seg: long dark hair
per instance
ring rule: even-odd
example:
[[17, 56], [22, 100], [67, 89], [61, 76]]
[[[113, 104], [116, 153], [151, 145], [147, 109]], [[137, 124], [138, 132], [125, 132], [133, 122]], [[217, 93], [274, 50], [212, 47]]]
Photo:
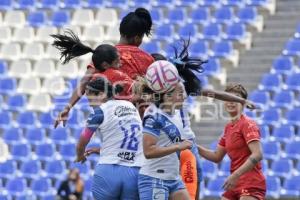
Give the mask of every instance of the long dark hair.
[[151, 35], [152, 21], [151, 15], [150, 14], [148, 10], [144, 8], [138, 8], [133, 12], [131, 12], [126, 15], [122, 20], [119, 28], [120, 34], [126, 38], [132, 38], [136, 36], [143, 36], [145, 33], [147, 37], [148, 36]]
[[106, 78], [102, 77], [97, 77], [89, 82], [86, 87], [88, 89], [96, 95], [97, 95], [101, 92], [106, 92], [106, 94], [108, 98], [112, 98], [113, 96], [118, 94], [122, 92], [123, 91], [123, 87], [122, 86], [117, 84], [118, 85], [112, 85]]
[[103, 44], [99, 45], [96, 49], [92, 49], [92, 48], [83, 44], [75, 33], [70, 30], [66, 30], [63, 34], [54, 34], [50, 36], [54, 38], [54, 42], [51, 44], [55, 47], [60, 51], [62, 63], [65, 64], [69, 62], [73, 58], [81, 56], [88, 53], [93, 53], [92, 57], [92, 61], [95, 66], [95, 68], [101, 71], [102, 71], [106, 70], [102, 67], [102, 62], [106, 62], [111, 65], [113, 61], [118, 58], [118, 55], [117, 50], [114, 46], [107, 44]]

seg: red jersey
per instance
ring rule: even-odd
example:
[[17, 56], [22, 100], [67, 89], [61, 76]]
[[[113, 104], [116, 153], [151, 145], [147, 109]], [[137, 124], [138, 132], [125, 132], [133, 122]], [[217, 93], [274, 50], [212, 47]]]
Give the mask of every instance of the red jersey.
[[[224, 147], [228, 155], [231, 160], [231, 173], [238, 169], [248, 159], [251, 154], [251, 152], [248, 145], [251, 141], [260, 140], [260, 132], [258, 127], [256, 123], [251, 119], [244, 115], [242, 115], [238, 121], [233, 123], [229, 123], [225, 126], [224, 133], [219, 142], [220, 146]], [[236, 189], [247, 187], [254, 187], [262, 189], [266, 188], [265, 182], [265, 178], [262, 172], [261, 163], [258, 163], [252, 170], [247, 172], [240, 177], [237, 183]]]

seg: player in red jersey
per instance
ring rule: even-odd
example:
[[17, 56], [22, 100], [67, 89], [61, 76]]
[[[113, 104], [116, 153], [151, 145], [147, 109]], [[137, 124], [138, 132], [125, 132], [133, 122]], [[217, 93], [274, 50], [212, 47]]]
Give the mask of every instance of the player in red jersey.
[[[120, 56], [120, 61], [121, 65], [119, 70], [124, 73], [118, 73], [119, 78], [118, 82], [126, 82], [131, 81], [127, 78], [135, 79], [139, 76], [143, 76], [145, 73], [147, 68], [154, 60], [149, 54], [138, 48], [141, 44], [143, 40], [144, 35], [148, 36], [151, 34], [152, 22], [151, 16], [148, 10], [141, 8], [137, 8], [134, 12], [130, 12], [122, 19], [119, 30], [121, 35], [119, 43], [116, 46]], [[54, 127], [56, 128], [62, 120], [64, 126], [65, 124], [70, 110], [78, 101], [85, 92], [85, 87], [92, 77], [96, 74], [103, 73], [103, 71], [98, 69], [93, 62], [88, 65], [86, 72], [84, 76], [81, 80], [78, 86], [74, 91], [68, 104], [59, 115], [55, 122]], [[109, 69], [103, 74], [106, 76], [115, 77], [116, 70]], [[107, 77], [112, 83], [116, 83], [113, 80]], [[58, 49], [61, 50], [58, 44]]]
[[[251, 119], [243, 114], [243, 108], [245, 107], [238, 103], [230, 102], [225, 102], [225, 108], [232, 120], [225, 126], [224, 133], [220, 140], [216, 150], [212, 151], [198, 145], [198, 149], [201, 156], [213, 162], [219, 163], [227, 153], [231, 161], [231, 175], [226, 180], [223, 186], [225, 192], [222, 197], [222, 200], [265, 200], [266, 184], [264, 175], [263, 175], [260, 161], [262, 160], [262, 151], [260, 141], [260, 133], [257, 124]], [[226, 87], [226, 92], [230, 92], [240, 97], [247, 98], [247, 92], [243, 86], [239, 84], [231, 84]]]

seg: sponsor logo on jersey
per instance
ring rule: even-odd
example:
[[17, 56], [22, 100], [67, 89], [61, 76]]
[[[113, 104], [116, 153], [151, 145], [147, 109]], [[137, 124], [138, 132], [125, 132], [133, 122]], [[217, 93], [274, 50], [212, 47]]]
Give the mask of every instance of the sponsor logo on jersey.
[[136, 114], [136, 110], [137, 112], [136, 108], [132, 108], [127, 106], [118, 106], [115, 111], [114, 114], [119, 117], [123, 117], [124, 116]]
[[136, 152], [131, 152], [125, 151], [123, 152], [119, 152], [117, 156], [122, 160], [128, 162], [134, 162], [136, 156]]

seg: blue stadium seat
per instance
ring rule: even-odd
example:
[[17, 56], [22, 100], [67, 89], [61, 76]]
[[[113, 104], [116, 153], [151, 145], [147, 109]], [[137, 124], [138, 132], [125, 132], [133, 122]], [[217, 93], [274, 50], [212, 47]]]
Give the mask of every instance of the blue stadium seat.
[[53, 144], [47, 143], [42, 143], [44, 144], [40, 144], [36, 145], [36, 147], [35, 151], [38, 159], [44, 161], [49, 161], [53, 160], [54, 157], [55, 159], [55, 148]]
[[52, 194], [48, 195], [45, 195], [41, 196], [41, 200], [56, 200], [56, 196], [54, 195], [50, 195]]
[[293, 39], [289, 40], [286, 44], [284, 51], [283, 49], [283, 53], [284, 55], [295, 56], [299, 56], [300, 54], [300, 39]]
[[295, 168], [297, 175], [300, 175], [300, 162], [298, 162]]
[[217, 175], [222, 176], [229, 176], [230, 174], [230, 163], [232, 163], [228, 160], [223, 160], [221, 163], [221, 164], [220, 168], [218, 172], [219, 174]]
[[225, 58], [229, 56], [233, 53], [233, 46], [232, 42], [228, 41], [219, 41], [221, 42], [216, 42], [213, 47], [212, 49], [214, 54], [212, 54], [216, 57], [225, 57]]
[[191, 19], [189, 19], [193, 22], [192, 23], [204, 24], [208, 22], [210, 17], [210, 12], [208, 8], [206, 7], [199, 7], [197, 8], [191, 12]]
[[216, 177], [217, 175], [218, 167], [217, 169], [217, 164], [214, 163], [207, 160], [203, 160], [202, 167], [202, 172], [204, 177], [207, 178], [212, 179]]
[[191, 44], [190, 49], [190, 55], [193, 57], [199, 57], [203, 58], [208, 56], [209, 52], [209, 45], [207, 41], [203, 40], [199, 40], [196, 42]]
[[285, 178], [288, 177], [290, 177], [292, 174], [293, 164], [292, 160], [288, 159], [278, 159], [280, 160], [273, 161], [271, 167], [270, 175], [274, 175]]
[[221, 7], [215, 11], [214, 17], [216, 21], [216, 22], [221, 23], [230, 23], [232, 20], [234, 15], [233, 10], [231, 7]]
[[27, 99], [25, 95], [20, 94], [17, 94], [13, 95], [9, 96], [9, 97], [7, 101], [7, 107], [8, 105], [7, 109], [11, 111], [16, 111], [20, 112], [20, 111], [24, 110], [24, 108], [27, 102]]
[[284, 56], [279, 56], [273, 61], [273, 65], [272, 72], [282, 74], [290, 74], [292, 72], [294, 64], [294, 61], [292, 57]]
[[36, 123], [37, 119], [36, 113], [28, 111], [24, 111], [26, 112], [21, 112], [17, 118], [17, 122], [19, 127], [25, 127], [27, 128], [36, 127]]
[[92, 189], [91, 191], [92, 187], [92, 180], [90, 179], [86, 180], [84, 182], [85, 189], [84, 194], [85, 195], [89, 193], [91, 193]]
[[222, 185], [224, 184], [225, 180], [225, 178], [221, 177], [215, 179], [209, 180], [206, 190], [205, 189], [204, 194], [207, 198], [208, 196], [211, 197], [220, 197], [223, 192]]
[[26, 185], [26, 180], [23, 178], [15, 177], [17, 178], [13, 178], [9, 179], [6, 185], [6, 189], [8, 193], [8, 194], [13, 195], [17, 195], [17, 196], [25, 194], [27, 188]]
[[282, 84], [282, 76], [277, 74], [265, 74], [262, 79], [261, 84], [259, 86], [260, 89], [265, 90], [277, 91], [281, 88]]
[[101, 8], [105, 5], [104, 4], [103, 0], [87, 0], [87, 2], [85, 6], [85, 7], [90, 8], [96, 9], [97, 8]]
[[0, 128], [6, 129], [10, 127], [11, 127], [12, 118], [12, 114], [8, 112], [0, 112]]
[[258, 15], [256, 7], [253, 7], [250, 6], [242, 8], [238, 11], [237, 15], [239, 19], [240, 22], [245, 23], [253, 23], [256, 19]]
[[16, 128], [12, 128], [12, 127], [10, 128], [5, 130], [4, 135], [3, 133], [3, 138], [6, 143], [9, 144], [13, 144], [22, 143], [24, 141], [23, 137], [22, 133], [23, 135], [22, 129]]
[[12, 200], [12, 197], [5, 195], [0, 194], [0, 200]]
[[300, 150], [299, 145], [300, 147], [300, 141], [291, 141], [291, 142], [286, 144], [284, 153], [284, 157], [288, 158], [293, 159], [299, 160], [300, 158]]
[[60, 1], [58, 0], [41, 0], [40, 6], [38, 7], [45, 9], [57, 9], [59, 7]]
[[33, 0], [19, 0], [17, 8], [19, 9], [23, 9], [27, 10], [32, 9], [35, 7], [35, 1]]
[[82, 6], [82, 1], [80, 0], [64, 0], [62, 5], [61, 7], [68, 9], [77, 9], [82, 7], [83, 5]]
[[27, 178], [35, 178], [40, 177], [41, 172], [41, 165], [40, 161], [36, 160], [27, 160], [29, 161], [22, 162], [20, 170], [21, 174], [22, 172], [22, 177]]
[[39, 195], [44, 195], [49, 193], [51, 189], [51, 183], [50, 179], [46, 178], [39, 178], [41, 179], [36, 179], [32, 181], [31, 186], [31, 188], [34, 194]]
[[77, 168], [79, 170], [80, 174], [80, 176], [84, 178], [84, 179], [90, 177], [90, 170], [91, 168], [90, 163], [91, 162], [87, 161], [84, 163], [71, 163], [69, 168], [72, 169]]
[[11, 155], [12, 155], [14, 159], [23, 161], [28, 159], [31, 153], [31, 152], [30, 148], [28, 144], [15, 144], [11, 146]]
[[46, 133], [45, 129], [38, 128], [32, 127], [34, 128], [27, 128], [26, 131], [26, 136], [27, 142], [31, 144], [36, 145], [43, 143], [46, 141]]
[[159, 8], [153, 8], [151, 9], [150, 10], [150, 14], [152, 18], [152, 21], [156, 24], [161, 24], [163, 22], [164, 18], [162, 10]]
[[39, 118], [39, 121], [42, 128], [51, 128], [53, 127], [53, 123], [55, 119], [52, 113], [50, 112], [46, 112], [48, 113], [41, 113], [38, 118]]
[[116, 8], [127, 9], [129, 5], [128, 6], [128, 1], [126, 0], [113, 0], [109, 1], [105, 1], [105, 6], [108, 7]]
[[203, 2], [201, 2], [202, 5], [212, 7], [213, 6], [214, 7], [218, 7], [220, 4], [220, 0], [203, 0]]
[[171, 10], [169, 10], [167, 17], [168, 20], [167, 21], [172, 24], [184, 24], [184, 23], [187, 18], [186, 9], [185, 11], [184, 7], [179, 7], [181, 8], [175, 8]]
[[280, 183], [280, 179], [279, 177], [271, 176], [267, 176], [266, 179], [267, 192], [266, 196], [269, 197], [271, 197], [275, 199], [278, 199], [280, 195], [281, 186]]
[[61, 27], [69, 23], [70, 21], [70, 13], [68, 11], [60, 10], [61, 11], [56, 11], [52, 13], [51, 22], [53, 26]]
[[197, 35], [199, 31], [197, 30], [197, 26], [193, 23], [186, 23], [186, 24], [180, 27], [179, 32], [180, 37], [186, 40], [189, 38], [191, 38], [191, 40], [192, 40], [197, 38]]
[[271, 98], [270, 97], [270, 93], [266, 91], [256, 90], [254, 90], [250, 95], [249, 99], [257, 104], [260, 104], [261, 107], [267, 107], [269, 104]]
[[81, 127], [84, 125], [85, 121], [84, 115], [83, 115], [82, 111], [78, 110], [72, 110], [74, 111], [70, 114], [70, 118], [68, 120], [68, 127], [74, 128]]
[[276, 94], [273, 98], [273, 105], [274, 107], [283, 108], [292, 108], [295, 100], [295, 93], [292, 91], [286, 90], [284, 90]]
[[51, 178], [61, 179], [61, 175], [64, 174], [65, 174], [66, 168], [65, 162], [61, 160], [52, 160], [48, 162], [47, 161], [45, 168], [45, 172], [46, 172], [48, 177]]
[[[158, 26], [156, 29], [154, 34], [156, 39], [165, 40], [169, 41], [170, 43], [172, 40], [172, 38], [173, 38], [175, 33], [174, 34], [174, 29], [173, 25], [167, 24], [163, 24], [165, 25]], [[172, 37], [170, 37], [171, 35]]]
[[245, 1], [237, 0], [225, 0], [221, 3], [223, 3], [223, 5], [228, 6], [234, 7], [232, 6], [243, 7], [245, 5]]
[[17, 86], [16, 80], [12, 78], [8, 78], [2, 77], [4, 78], [0, 78], [0, 94], [10, 94], [14, 93], [15, 90]]
[[74, 143], [69, 143], [61, 145], [60, 146], [59, 151], [61, 155], [64, 160], [73, 161], [74, 161], [76, 153], [76, 151], [75, 153], [76, 148]]
[[29, 13], [27, 20], [30, 26], [37, 27], [39, 27], [43, 25], [46, 25], [47, 21], [46, 13], [43, 11], [37, 11]]
[[24, 194], [26, 195], [22, 195], [16, 196], [16, 199], [14, 200], [30, 200], [28, 199], [33, 200], [37, 200], [37, 196], [33, 194]]
[[262, 142], [263, 151], [264, 155], [264, 158], [267, 159], [275, 160], [279, 159], [281, 153], [281, 149], [280, 144], [279, 142], [271, 141], [264, 141], [266, 142]]
[[71, 134], [69, 130], [69, 129], [63, 127], [59, 127], [55, 129], [52, 129], [49, 135], [50, 135], [50, 139], [56, 144], [65, 144], [69, 142], [70, 142], [71, 136], [70, 138]]
[[281, 110], [276, 108], [271, 108], [267, 110], [262, 113], [262, 123], [265, 124], [270, 124], [276, 126], [280, 123], [281, 115]]
[[15, 4], [13, 2], [15, 1], [11, 0], [1, 0], [0, 3], [0, 10], [9, 10], [13, 8], [13, 4]]
[[257, 113], [255, 111], [251, 111], [247, 110], [244, 112], [245, 115], [253, 119], [255, 119], [257, 117]]
[[295, 127], [287, 124], [283, 125], [281, 125], [281, 126], [274, 129], [273, 132], [273, 137], [274, 141], [276, 141], [288, 143], [295, 137]]
[[203, 27], [203, 35], [204, 39], [217, 40], [221, 37], [222, 29], [220, 24], [214, 23], [210, 23], [212, 24], [209, 24]]
[[8, 179], [12, 177], [13, 177], [17, 170], [17, 165], [16, 160], [7, 160], [4, 162], [0, 163], [0, 178], [4, 178]]
[[226, 39], [233, 40], [237, 40], [239, 41], [244, 39], [246, 35], [247, 32], [246, 27], [243, 23], [232, 23], [234, 24], [230, 24], [227, 26], [226, 33], [227, 36], [225, 36]]
[[287, 78], [285, 84], [286, 82], [286, 87], [291, 90], [296, 90], [300, 91], [300, 73], [294, 73], [290, 75]]
[[269, 170], [268, 164], [267, 160], [262, 160], [261, 163], [262, 170], [264, 174], [268, 174], [267, 173]]
[[268, 0], [251, 0], [247, 2], [247, 4], [253, 6], [257, 6], [258, 7], [267, 5], [270, 1]]
[[142, 49], [149, 53], [156, 53], [160, 52], [160, 43], [156, 41], [152, 42], [146, 43], [142, 45]]
[[152, 1], [150, 0], [132, 0], [131, 3], [132, 3], [132, 7], [138, 7], [136, 8], [141, 7], [147, 8], [151, 7], [151, 5]]
[[8, 71], [7, 62], [5, 61], [0, 60], [0, 78], [6, 76], [6, 75]]
[[207, 63], [203, 64], [204, 72], [205, 75], [209, 75], [209, 76], [217, 74], [221, 71], [221, 65], [219, 59], [209, 59]]
[[281, 197], [285, 198], [289, 198], [298, 197], [300, 196], [300, 176], [295, 176], [285, 179], [281, 192]]
[[295, 107], [297, 108], [294, 108], [290, 110], [286, 113], [286, 117], [287, 121], [291, 124], [300, 125], [300, 109], [299, 107]]
[[267, 125], [260, 125], [259, 127], [260, 133], [260, 137], [264, 140], [268, 140], [270, 137], [270, 127]]

